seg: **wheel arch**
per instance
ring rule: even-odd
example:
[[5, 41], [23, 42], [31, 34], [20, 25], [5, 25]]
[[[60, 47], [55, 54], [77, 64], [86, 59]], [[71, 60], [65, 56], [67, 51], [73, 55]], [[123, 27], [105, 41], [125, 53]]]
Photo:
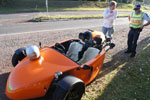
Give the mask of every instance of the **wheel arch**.
[[67, 91], [71, 86], [77, 83], [81, 83], [85, 88], [85, 86], [84, 82], [80, 79], [74, 76], [70, 75], [69, 76], [65, 76], [62, 80], [59, 81], [57, 85], [61, 87], [62, 88]]

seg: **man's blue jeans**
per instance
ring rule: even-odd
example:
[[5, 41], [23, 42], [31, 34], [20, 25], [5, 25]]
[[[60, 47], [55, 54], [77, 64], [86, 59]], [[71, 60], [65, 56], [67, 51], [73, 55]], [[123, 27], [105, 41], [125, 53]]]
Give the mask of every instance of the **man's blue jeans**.
[[103, 26], [102, 29], [103, 34], [104, 32], [105, 37], [108, 31], [108, 35], [111, 40], [114, 32], [114, 31], [113, 27], [109, 28], [107, 28]]

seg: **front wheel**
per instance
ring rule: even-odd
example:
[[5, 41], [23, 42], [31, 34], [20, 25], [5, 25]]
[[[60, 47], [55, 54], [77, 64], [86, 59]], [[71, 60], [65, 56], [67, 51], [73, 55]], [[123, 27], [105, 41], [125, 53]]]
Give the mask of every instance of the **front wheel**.
[[59, 82], [57, 87], [56, 88], [53, 94], [52, 100], [80, 100], [82, 96], [85, 91], [85, 86], [82, 80], [79, 79], [73, 76], [68, 76], [66, 77]]

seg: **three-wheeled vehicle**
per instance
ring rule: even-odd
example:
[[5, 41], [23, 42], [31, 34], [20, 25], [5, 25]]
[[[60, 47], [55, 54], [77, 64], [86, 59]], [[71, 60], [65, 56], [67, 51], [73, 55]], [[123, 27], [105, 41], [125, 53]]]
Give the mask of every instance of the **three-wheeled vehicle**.
[[10, 99], [14, 99], [21, 100], [25, 99], [44, 98], [44, 100], [48, 99], [51, 100], [80, 100], [82, 96], [82, 95], [85, 91], [85, 86], [95, 79], [96, 76], [100, 73], [103, 63], [106, 51], [115, 46], [114, 44], [110, 42], [110, 39], [106, 38], [105, 37], [103, 33], [97, 31], [89, 30], [83, 33], [79, 33], [79, 39], [72, 39], [63, 41], [50, 46], [41, 46], [41, 42], [39, 48], [36, 46], [29, 46], [26, 48], [20, 48], [16, 50], [12, 58], [12, 65], [15, 67], [10, 74], [7, 81], [6, 90], [6, 94]]

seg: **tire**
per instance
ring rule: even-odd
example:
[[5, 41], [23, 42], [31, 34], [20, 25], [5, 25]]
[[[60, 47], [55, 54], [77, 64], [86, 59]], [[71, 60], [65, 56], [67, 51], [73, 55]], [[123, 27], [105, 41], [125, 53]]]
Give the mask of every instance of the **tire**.
[[12, 57], [12, 65], [15, 67], [20, 61], [26, 57], [25, 50], [25, 48], [20, 48], [16, 50]]
[[80, 100], [82, 96], [85, 91], [85, 86], [82, 80], [79, 79], [73, 76], [67, 76], [65, 77], [61, 80], [59, 81], [57, 86], [53, 94], [52, 99], [53, 100]]

